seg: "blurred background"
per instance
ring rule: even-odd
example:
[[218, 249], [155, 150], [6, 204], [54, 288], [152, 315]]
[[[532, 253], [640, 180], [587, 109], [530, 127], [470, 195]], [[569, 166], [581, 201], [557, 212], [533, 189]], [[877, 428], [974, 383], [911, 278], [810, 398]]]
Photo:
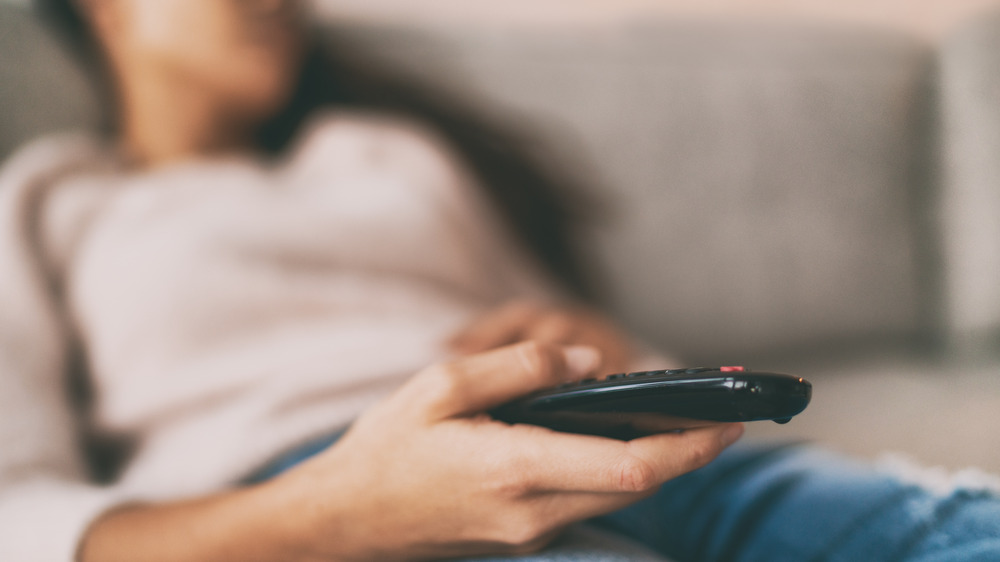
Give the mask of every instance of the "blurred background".
[[[398, 76], [517, 131], [527, 147], [598, 209], [580, 236], [602, 287], [601, 306], [648, 342], [687, 363], [740, 364], [803, 375], [815, 382], [814, 404], [788, 426], [754, 423], [750, 434], [765, 439], [809, 439], [871, 458], [894, 450], [934, 465], [956, 468], [973, 465], [1000, 472], [1000, 4], [994, 0], [745, 0], [738, 2], [679, 0], [313, 0], [315, 23], [329, 44], [365, 66]], [[94, 127], [97, 111], [88, 78], [25, 8], [27, 2], [8, 0], [0, 12], [0, 158], [33, 135], [66, 127]]]
[[[928, 37], [939, 37], [971, 16], [995, 5], [997, 0], [682, 0], [514, 0], [503, 2], [491, 2], [483, 0], [309, 0], [315, 10], [325, 17], [349, 21], [386, 23], [441, 22], [483, 25], [540, 24], [551, 25], [601, 25], [651, 17], [723, 17], [789, 19], [875, 25], [906, 30]], [[12, 5], [28, 6], [31, 0], [0, 0]]]
[[515, 0], [504, 2], [491, 2], [478, 0], [312, 0], [318, 10], [326, 16], [359, 21], [402, 22], [445, 22], [484, 25], [538, 24], [555, 25], [602, 25], [652, 17], [722, 17], [783, 19], [875, 25], [910, 31], [928, 37], [939, 37], [969, 17], [997, 4], [995, 0], [678, 0]]

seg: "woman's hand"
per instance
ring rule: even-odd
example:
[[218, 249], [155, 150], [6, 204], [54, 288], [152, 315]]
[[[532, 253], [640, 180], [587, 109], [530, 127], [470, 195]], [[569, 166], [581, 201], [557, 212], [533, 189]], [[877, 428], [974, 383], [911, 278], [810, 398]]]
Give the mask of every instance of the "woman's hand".
[[474, 354], [519, 342], [532, 340], [550, 344], [581, 345], [591, 346], [601, 352], [600, 373], [626, 372], [635, 358], [635, 351], [623, 332], [597, 312], [581, 307], [554, 307], [531, 301], [517, 300], [512, 301], [486, 313], [453, 337], [450, 342], [453, 349], [461, 354]]
[[661, 483], [706, 464], [742, 434], [742, 424], [726, 424], [626, 441], [560, 433], [538, 427], [497, 422], [481, 413], [525, 393], [590, 375], [598, 363], [597, 353], [589, 348], [557, 346], [528, 342], [428, 368], [414, 377], [395, 394], [366, 413], [334, 447], [269, 483], [284, 499], [288, 512], [274, 516], [293, 525], [285, 525], [297, 550], [295, 558], [309, 560], [384, 560], [421, 559], [532, 551], [544, 546], [568, 524], [624, 507], [653, 493]]
[[661, 483], [706, 464], [742, 434], [742, 424], [723, 424], [625, 441], [559, 433], [535, 426], [503, 424], [482, 413], [519, 395], [590, 375], [598, 363], [598, 353], [591, 348], [556, 346], [529, 342], [427, 368], [409, 381], [399, 391], [364, 414], [334, 447], [271, 481], [202, 498], [162, 504], [126, 506], [100, 517], [87, 532], [78, 555], [80, 562], [159, 561], [286, 561], [403, 560], [527, 552], [541, 548], [570, 523], [619, 509], [654, 493]]

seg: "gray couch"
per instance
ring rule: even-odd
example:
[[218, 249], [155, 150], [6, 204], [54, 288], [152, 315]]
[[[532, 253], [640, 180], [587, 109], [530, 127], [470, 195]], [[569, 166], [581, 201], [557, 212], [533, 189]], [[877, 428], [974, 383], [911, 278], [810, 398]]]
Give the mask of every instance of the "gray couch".
[[[810, 438], [862, 454], [899, 449], [928, 462], [957, 466], [975, 464], [1000, 471], [1000, 118], [1000, 17], [1000, 13], [974, 21], [939, 46], [884, 29], [782, 24], [648, 22], [627, 27], [579, 30], [329, 27], [327, 34], [372, 64], [394, 69], [472, 102], [483, 112], [520, 125], [533, 149], [547, 161], [574, 175], [603, 201], [601, 217], [583, 234], [592, 260], [608, 280], [607, 310], [652, 344], [697, 363], [750, 364], [804, 374], [816, 383], [814, 405], [788, 427], [756, 424], [750, 433], [762, 438]], [[97, 119], [95, 98], [85, 78], [26, 11], [0, 4], [0, 159], [32, 135], [68, 127], [93, 127]]]

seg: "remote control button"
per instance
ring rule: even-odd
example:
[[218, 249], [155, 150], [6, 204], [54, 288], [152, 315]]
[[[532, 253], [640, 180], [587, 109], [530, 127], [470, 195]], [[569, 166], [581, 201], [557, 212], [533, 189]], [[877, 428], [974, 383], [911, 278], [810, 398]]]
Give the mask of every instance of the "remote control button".
[[716, 369], [705, 367], [699, 367], [697, 368], [689, 368], [684, 371], [685, 374], [696, 374], [708, 371], [712, 371]]
[[672, 369], [664, 371], [664, 374], [669, 375], [678, 375], [685, 374], [685, 369]]
[[615, 380], [625, 378], [627, 375], [623, 373], [619, 374], [616, 374], [608, 375], [605, 380]]
[[722, 372], [742, 372], [746, 371], [745, 367], [741, 366], [724, 366], [719, 369]]

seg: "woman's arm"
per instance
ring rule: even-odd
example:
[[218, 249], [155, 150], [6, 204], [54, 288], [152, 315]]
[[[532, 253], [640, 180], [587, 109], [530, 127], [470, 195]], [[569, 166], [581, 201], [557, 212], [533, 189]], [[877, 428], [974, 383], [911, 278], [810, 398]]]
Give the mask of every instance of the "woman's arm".
[[113, 562], [141, 557], [144, 561], [257, 560], [279, 561], [388, 560], [425, 559], [495, 553], [519, 553], [541, 548], [568, 524], [615, 510], [650, 495], [661, 483], [707, 463], [742, 434], [742, 425], [731, 424], [622, 442], [597, 437], [563, 434], [532, 426], [511, 426], [491, 419], [480, 412], [531, 391], [587, 376], [598, 364], [597, 352], [589, 348], [549, 346], [528, 342], [424, 369], [393, 395], [364, 414], [335, 446], [269, 483], [208, 498], [168, 505], [128, 507], [108, 514], [93, 525], [81, 550], [81, 562]]
[[221, 493], [210, 497], [159, 505], [135, 505], [118, 508], [104, 515], [93, 524], [81, 545], [78, 557], [80, 562], [183, 561], [191, 562], [229, 560], [238, 560], [242, 562], [301, 560], [290, 537], [296, 535], [288, 524], [298, 518], [299, 511], [288, 496], [275, 488], [274, 484], [266, 483], [258, 486]]
[[64, 562], [72, 560], [80, 538], [90, 520], [123, 499], [117, 492], [92, 485], [80, 453], [74, 416], [68, 400], [65, 379], [66, 335], [60, 309], [52, 292], [53, 280], [45, 271], [40, 259], [38, 230], [41, 205], [48, 185], [61, 174], [97, 161], [94, 144], [76, 136], [42, 140], [16, 153], [0, 171], [0, 560], [42, 560]]

